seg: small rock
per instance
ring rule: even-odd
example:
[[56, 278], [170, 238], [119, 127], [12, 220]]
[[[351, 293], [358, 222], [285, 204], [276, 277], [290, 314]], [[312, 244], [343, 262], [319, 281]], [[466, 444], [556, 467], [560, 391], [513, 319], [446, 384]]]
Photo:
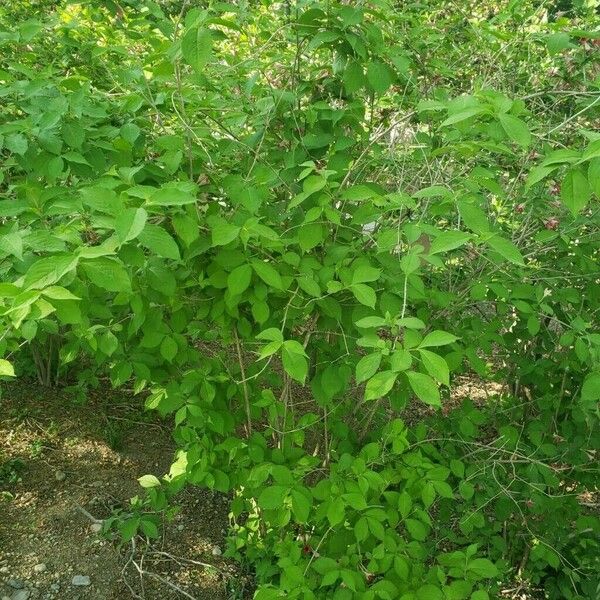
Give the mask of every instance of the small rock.
[[30, 596], [30, 592], [26, 590], [21, 589], [12, 594], [11, 600], [28, 600]]
[[9, 572], [9, 567], [7, 566], [2, 566], [4, 567], [0, 567], [0, 574], [8, 574]]
[[55, 479], [60, 482], [65, 480], [66, 476], [66, 475], [63, 471], [57, 470], [55, 473]]
[[219, 546], [215, 546], [212, 548], [212, 552], [213, 556], [221, 556], [222, 552]]
[[25, 583], [22, 580], [18, 579], [8, 579], [8, 581], [6, 582], [8, 586], [13, 588], [19, 590], [25, 587]]
[[47, 567], [46, 566], [44, 563], [38, 563], [40, 564], [36, 564], [33, 569], [35, 573], [41, 573], [45, 572]]
[[94, 533], [99, 533], [102, 529], [102, 523], [97, 522], [90, 524], [90, 530]]
[[186, 527], [182, 524], [178, 524], [180, 525], [177, 525], [177, 530], [179, 531], [183, 531], [185, 528]]
[[56, 583], [50, 585], [50, 590], [53, 592], [58, 592], [60, 589], [60, 585]]
[[91, 582], [90, 581], [90, 577], [88, 576], [79, 575], [75, 575], [72, 580], [72, 585], [75, 586], [89, 586]]

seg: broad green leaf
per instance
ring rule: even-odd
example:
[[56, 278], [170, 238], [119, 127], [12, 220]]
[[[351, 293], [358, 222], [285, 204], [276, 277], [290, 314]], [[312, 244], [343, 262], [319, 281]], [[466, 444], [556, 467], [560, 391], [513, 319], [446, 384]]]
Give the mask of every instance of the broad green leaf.
[[359, 62], [353, 60], [348, 63], [343, 75], [343, 82], [347, 93], [352, 94], [362, 88], [366, 83], [363, 67]]
[[190, 193], [172, 186], [167, 185], [159, 189], [150, 195], [147, 201], [147, 205], [166, 206], [179, 206], [196, 203], [196, 198]]
[[274, 510], [282, 507], [285, 499], [289, 491], [289, 489], [283, 486], [273, 485], [275, 486], [266, 487], [260, 494], [257, 500], [258, 505], [261, 509], [268, 510]]
[[164, 336], [160, 346], [160, 353], [162, 357], [170, 363], [171, 363], [176, 356], [178, 351], [178, 346], [175, 340], [170, 336]]
[[361, 383], [372, 377], [377, 371], [381, 362], [381, 353], [375, 352], [361, 358], [356, 366], [356, 373], [355, 378], [357, 383]]
[[446, 360], [442, 357], [430, 351], [423, 349], [418, 350], [425, 368], [430, 375], [439, 382], [449, 387], [449, 369]]
[[82, 269], [92, 283], [108, 291], [117, 292], [131, 292], [131, 283], [128, 275], [121, 263], [107, 258], [101, 257], [88, 262], [82, 263]]
[[406, 349], [404, 347], [400, 347], [391, 354], [390, 359], [390, 364], [392, 371], [397, 372], [403, 371], [409, 369], [412, 364], [412, 356], [410, 352]]
[[365, 401], [378, 399], [386, 395], [392, 389], [397, 377], [397, 374], [391, 371], [382, 371], [375, 374], [366, 384], [364, 397]]
[[179, 247], [171, 235], [160, 226], [149, 223], [147, 223], [142, 231], [139, 235], [140, 244], [160, 257], [176, 260], [180, 259]]
[[581, 391], [581, 398], [584, 403], [592, 403], [600, 400], [600, 370], [587, 375], [583, 383]]
[[128, 208], [119, 213], [115, 220], [115, 230], [120, 242], [123, 243], [136, 238], [142, 231], [146, 225], [147, 213], [143, 208]]
[[419, 399], [427, 404], [438, 407], [442, 406], [438, 388], [433, 379], [427, 375], [409, 370], [406, 374], [410, 384], [415, 394]]
[[419, 344], [419, 348], [434, 347], [442, 346], [447, 345], [453, 343], [459, 339], [455, 336], [447, 332], [439, 330], [434, 330], [425, 336], [424, 340]]
[[209, 29], [199, 26], [193, 26], [184, 35], [182, 39], [181, 46], [182, 54], [186, 62], [198, 73], [202, 73], [206, 63], [210, 60], [212, 52], [212, 35]]
[[19, 232], [16, 231], [4, 234], [0, 234], [0, 250], [3, 250], [7, 254], [15, 256], [17, 259], [22, 260], [23, 256], [23, 239]]
[[333, 527], [339, 524], [344, 520], [345, 514], [345, 505], [343, 499], [341, 497], [330, 500], [329, 506], [327, 512], [327, 517], [330, 524]]
[[378, 280], [381, 273], [381, 269], [376, 268], [366, 265], [360, 265], [353, 271], [352, 276], [352, 284], [373, 282]]
[[4, 359], [0, 359], [0, 376], [14, 377], [15, 375], [14, 368], [12, 364], [8, 361]]
[[237, 267], [228, 275], [227, 282], [228, 289], [232, 296], [240, 295], [249, 287], [252, 276], [252, 267], [246, 263]]
[[59, 300], [80, 300], [80, 298], [72, 293], [64, 287], [58, 286], [51, 286], [42, 290], [42, 294], [47, 297], [52, 299]]
[[238, 238], [241, 228], [237, 226], [230, 224], [223, 220], [220, 220], [213, 225], [212, 230], [212, 246], [216, 246], [227, 245]]
[[368, 63], [367, 68], [367, 80], [371, 88], [375, 93], [380, 95], [385, 93], [392, 84], [394, 78], [391, 69], [383, 62], [376, 60]]
[[402, 517], [405, 518], [410, 514], [413, 504], [411, 496], [405, 491], [404, 491], [399, 494], [398, 501], [398, 509]]
[[76, 256], [70, 255], [55, 255], [39, 259], [30, 266], [25, 275], [23, 282], [23, 287], [31, 289], [42, 289], [57, 283], [60, 279], [72, 271], [76, 267], [78, 260]]
[[528, 189], [540, 181], [544, 179], [551, 173], [558, 168], [558, 165], [554, 166], [537, 166], [532, 169], [529, 174], [526, 182], [525, 189]]
[[365, 328], [382, 327], [386, 325], [387, 323], [385, 319], [381, 317], [375, 316], [371, 316], [367, 317], [364, 317], [356, 321], [355, 325], [360, 328]]
[[497, 567], [489, 559], [483, 558], [477, 558], [470, 561], [467, 565], [467, 570], [477, 577], [479, 579], [496, 577], [499, 573]]
[[507, 239], [497, 234], [486, 240], [486, 242], [493, 250], [512, 263], [520, 266], [524, 266], [524, 260], [521, 253], [514, 243]]
[[304, 349], [298, 342], [292, 341], [284, 341], [282, 349], [282, 360], [283, 366], [288, 375], [300, 383], [304, 384], [308, 371], [308, 363]]
[[473, 117], [481, 114], [485, 112], [485, 109], [482, 107], [471, 107], [464, 110], [451, 115], [441, 123], [441, 127], [447, 126], [458, 123]]
[[270, 287], [279, 290], [283, 290], [283, 284], [279, 272], [270, 264], [255, 258], [252, 262], [252, 267], [258, 276]]
[[486, 214], [477, 206], [465, 201], [460, 201], [458, 204], [460, 215], [462, 220], [467, 227], [476, 233], [484, 233], [489, 231], [489, 223]]
[[172, 222], [173, 228], [177, 235], [183, 242], [188, 247], [196, 240], [199, 238], [199, 229], [197, 221], [187, 215], [173, 215]]
[[301, 523], [306, 523], [310, 514], [310, 510], [312, 505], [312, 498], [301, 492], [293, 489], [291, 493], [292, 503], [292, 510], [297, 521]]
[[498, 119], [503, 129], [511, 140], [524, 147], [528, 147], [531, 143], [531, 135], [525, 122], [514, 116], [504, 113], [506, 114], [499, 114]]
[[429, 532], [429, 528], [423, 523], [415, 519], [406, 519], [405, 522], [406, 527], [410, 535], [413, 539], [421, 542], [425, 540]]
[[473, 237], [469, 234], [461, 231], [444, 231], [432, 241], [428, 254], [433, 255], [438, 253], [445, 252], [455, 249], [463, 245]]
[[376, 300], [376, 294], [374, 290], [369, 286], [365, 284], [360, 283], [356, 284], [353, 284], [350, 288], [352, 292], [355, 297], [360, 303], [365, 305], [371, 308], [375, 308]]
[[591, 190], [587, 179], [584, 173], [580, 169], [569, 170], [562, 183], [561, 188], [561, 199], [565, 205], [571, 212], [575, 216], [586, 206], [591, 196]]
[[138, 481], [142, 487], [147, 488], [151, 488], [160, 486], [161, 484], [160, 480], [156, 476], [148, 474], [138, 478]]

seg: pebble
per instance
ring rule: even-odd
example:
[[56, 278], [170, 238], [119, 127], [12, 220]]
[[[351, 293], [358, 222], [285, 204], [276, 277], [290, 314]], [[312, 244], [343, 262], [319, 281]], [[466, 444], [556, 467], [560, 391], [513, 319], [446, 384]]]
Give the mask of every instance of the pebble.
[[75, 586], [89, 586], [91, 582], [90, 581], [90, 577], [88, 576], [79, 575], [75, 575], [72, 580], [72, 585]]
[[44, 563], [38, 563], [40, 564], [36, 564], [33, 569], [35, 573], [41, 573], [45, 572], [47, 567], [46, 566]]
[[60, 482], [66, 479], [66, 475], [63, 471], [57, 470], [55, 473], [55, 479]]
[[60, 589], [60, 585], [56, 583], [50, 585], [50, 590], [53, 592], [58, 592]]
[[9, 572], [9, 567], [7, 566], [2, 566], [4, 567], [0, 567], [0, 573], [3, 574], [8, 574]]
[[28, 600], [30, 596], [30, 592], [26, 590], [21, 589], [17, 591], [12, 595], [11, 600]]
[[13, 588], [19, 590], [25, 587], [25, 583], [21, 580], [17, 579], [8, 579], [8, 581], [6, 582], [8, 586]]
[[177, 530], [179, 531], [183, 531], [185, 528], [186, 527], [182, 524], [178, 524], [180, 525], [177, 525]]
[[215, 546], [212, 548], [212, 552], [213, 556], [221, 556], [222, 552], [219, 546]]
[[94, 533], [99, 533], [102, 529], [102, 523], [92, 523], [90, 526], [90, 530]]

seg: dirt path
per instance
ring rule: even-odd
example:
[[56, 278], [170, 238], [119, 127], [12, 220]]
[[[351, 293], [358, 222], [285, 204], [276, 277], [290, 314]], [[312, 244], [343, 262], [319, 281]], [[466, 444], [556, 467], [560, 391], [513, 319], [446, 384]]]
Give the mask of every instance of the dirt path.
[[243, 579], [235, 571], [235, 566], [220, 557], [227, 520], [227, 499], [201, 490], [189, 490], [181, 496], [182, 509], [175, 521], [166, 525], [162, 539], [148, 549], [138, 543], [134, 559], [148, 574], [141, 577], [131, 559], [131, 545], [121, 548], [100, 536], [80, 507], [98, 519], [106, 518], [114, 507], [127, 506], [130, 497], [141, 492], [136, 478], [148, 472], [159, 476], [168, 470], [173, 452], [169, 426], [152, 420], [135, 409], [142, 402], [103, 394], [90, 398], [85, 405], [77, 405], [66, 392], [20, 383], [2, 386], [0, 402], [0, 599], [24, 600], [37, 598], [47, 600], [119, 600], [135, 597], [147, 600], [185, 597], [175, 586], [192, 598], [217, 600], [242, 597]]

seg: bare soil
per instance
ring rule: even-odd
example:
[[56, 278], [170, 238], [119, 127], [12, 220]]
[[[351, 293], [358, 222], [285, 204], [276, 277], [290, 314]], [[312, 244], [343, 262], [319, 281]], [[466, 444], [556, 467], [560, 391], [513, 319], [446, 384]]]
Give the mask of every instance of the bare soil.
[[[245, 579], [234, 565], [221, 556], [227, 524], [228, 502], [227, 497], [196, 489], [188, 489], [178, 497], [182, 509], [173, 522], [166, 523], [161, 538], [148, 545], [139, 537], [136, 543], [122, 546], [94, 531], [92, 517], [105, 520], [116, 507], [127, 507], [130, 498], [141, 491], [136, 478], [149, 473], [159, 476], [168, 471], [174, 452], [170, 425], [142, 412], [140, 399], [115, 396], [111, 391], [98, 393], [80, 405], [65, 391], [21, 382], [2, 386], [0, 400], [0, 599], [71, 600], [96, 599], [101, 600], [185, 598], [218, 600], [244, 597]], [[89, 586], [75, 586], [72, 579], [77, 575], [90, 577]]]

